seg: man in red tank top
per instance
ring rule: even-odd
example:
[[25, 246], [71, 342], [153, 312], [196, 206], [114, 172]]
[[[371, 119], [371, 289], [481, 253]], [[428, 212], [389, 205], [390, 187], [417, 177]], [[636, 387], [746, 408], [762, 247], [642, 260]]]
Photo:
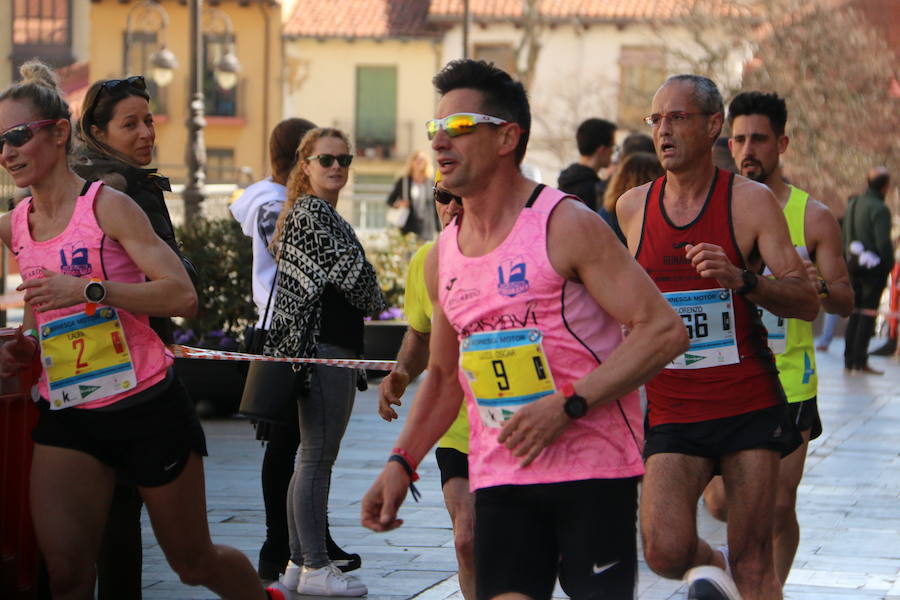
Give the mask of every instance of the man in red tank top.
[[[712, 147], [722, 128], [724, 110], [721, 95], [712, 80], [691, 74], [669, 77], [655, 95], [647, 124], [651, 127], [657, 153], [666, 173], [665, 177], [626, 192], [617, 204], [617, 213], [630, 249], [681, 317], [691, 339], [690, 348], [647, 384], [648, 426], [645, 450], [646, 469], [640, 511], [645, 558], [654, 571], [669, 578], [687, 577], [690, 598], [779, 599], [783, 595], [773, 566], [772, 531], [775, 486], [780, 456], [796, 448], [800, 436], [790, 420], [772, 354], [766, 346], [766, 331], [756, 315], [757, 304], [782, 317], [813, 320], [818, 310], [817, 296], [791, 243], [785, 219], [772, 193], [763, 185], [717, 169], [712, 163]], [[728, 536], [730, 559], [699, 538], [696, 529], [697, 501], [712, 475], [722, 472], [729, 498]], [[765, 262], [776, 278], [756, 277]]]

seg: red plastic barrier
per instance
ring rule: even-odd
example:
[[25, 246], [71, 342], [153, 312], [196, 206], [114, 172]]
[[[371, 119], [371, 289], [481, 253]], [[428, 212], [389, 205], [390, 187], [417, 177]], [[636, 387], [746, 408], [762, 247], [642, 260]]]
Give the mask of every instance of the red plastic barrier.
[[[31, 438], [31, 431], [37, 420], [38, 411], [30, 396], [30, 390], [37, 377], [37, 370], [31, 369], [15, 377], [0, 380], [0, 598], [15, 600], [34, 599], [37, 586], [38, 554], [28, 501], [29, 479], [33, 445]], [[13, 329], [0, 329], [0, 344], [15, 334]]]

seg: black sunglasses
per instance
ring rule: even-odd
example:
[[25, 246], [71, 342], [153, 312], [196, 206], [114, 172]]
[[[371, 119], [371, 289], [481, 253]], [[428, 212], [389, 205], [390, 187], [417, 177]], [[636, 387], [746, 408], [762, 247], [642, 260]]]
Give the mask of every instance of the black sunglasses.
[[317, 160], [322, 167], [327, 168], [331, 167], [335, 160], [337, 160], [339, 166], [344, 168], [349, 167], [353, 159], [353, 155], [349, 154], [342, 154], [338, 155], [328, 154], [319, 154], [307, 157], [309, 161]]
[[13, 147], [21, 147], [34, 137], [35, 131], [40, 129], [57, 123], [58, 119], [46, 119], [17, 125], [0, 134], [0, 152], [2, 152], [5, 144], [8, 143]]
[[114, 91], [123, 87], [132, 87], [138, 90], [145, 91], [146, 89], [146, 82], [143, 76], [139, 75], [131, 76], [124, 79], [112, 79], [106, 80], [101, 83], [102, 88], [110, 91]]
[[448, 191], [440, 188], [436, 184], [433, 188], [433, 196], [435, 201], [441, 204], [446, 205], [455, 200], [461, 207], [462, 203], [462, 200], [460, 196], [455, 195]]

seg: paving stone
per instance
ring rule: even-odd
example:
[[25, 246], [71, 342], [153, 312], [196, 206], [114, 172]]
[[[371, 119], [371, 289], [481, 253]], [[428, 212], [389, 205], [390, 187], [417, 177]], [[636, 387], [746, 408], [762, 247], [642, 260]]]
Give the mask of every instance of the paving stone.
[[[798, 493], [798, 516], [801, 526], [801, 541], [785, 593], [785, 600], [900, 600], [900, 443], [896, 432], [900, 430], [900, 363], [888, 359], [872, 358], [872, 365], [887, 372], [882, 378], [843, 374], [841, 356], [843, 343], [837, 341], [830, 352], [817, 357], [820, 380], [819, 405], [825, 432], [811, 444], [804, 479]], [[364, 566], [356, 573], [368, 586], [370, 600], [462, 600], [455, 574], [455, 558], [450, 521], [443, 504], [436, 461], [431, 453], [420, 466], [422, 503], [406, 502], [400, 511], [405, 523], [400, 529], [384, 534], [370, 532], [359, 525], [359, 500], [382, 467], [400, 427], [377, 417], [375, 385], [369, 391], [359, 394], [332, 479], [329, 517], [334, 538], [347, 550], [361, 554]], [[205, 461], [208, 514], [211, 532], [216, 543], [229, 543], [246, 553], [254, 564], [265, 533], [265, 517], [258, 475], [264, 451], [247, 421], [235, 418], [204, 421], [211, 455]], [[209, 591], [182, 585], [167, 564], [154, 537], [145, 512], [142, 522], [144, 545], [143, 600], [204, 600], [217, 597]], [[658, 578], [640, 559], [637, 590], [639, 600], [672, 600], [685, 597], [682, 582]], [[703, 537], [715, 545], [723, 543], [727, 527], [709, 517], [702, 505], [698, 509], [698, 529]], [[557, 585], [554, 598], [566, 597]]]

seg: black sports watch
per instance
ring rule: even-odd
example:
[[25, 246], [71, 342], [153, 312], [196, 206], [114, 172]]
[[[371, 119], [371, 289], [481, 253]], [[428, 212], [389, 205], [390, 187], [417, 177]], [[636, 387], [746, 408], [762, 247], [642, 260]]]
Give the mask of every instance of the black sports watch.
[[743, 283], [741, 287], [736, 290], [736, 294], [743, 296], [751, 292], [757, 287], [758, 281], [758, 275], [754, 272], [746, 269], [742, 271], [741, 276]]
[[84, 289], [84, 297], [87, 303], [99, 304], [105, 299], [107, 291], [102, 281], [98, 279], [91, 279], [86, 285]]
[[561, 391], [566, 400], [564, 406], [564, 410], [567, 416], [573, 419], [577, 419], [582, 417], [586, 414], [588, 407], [586, 399], [575, 392], [574, 387], [571, 383], [567, 383], [562, 386]]

